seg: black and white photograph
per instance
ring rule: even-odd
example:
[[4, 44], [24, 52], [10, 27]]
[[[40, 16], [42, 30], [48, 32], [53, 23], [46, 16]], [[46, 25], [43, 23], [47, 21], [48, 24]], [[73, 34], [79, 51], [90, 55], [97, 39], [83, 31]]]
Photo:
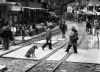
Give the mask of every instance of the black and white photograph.
[[0, 0], [0, 72], [100, 72], [100, 0]]

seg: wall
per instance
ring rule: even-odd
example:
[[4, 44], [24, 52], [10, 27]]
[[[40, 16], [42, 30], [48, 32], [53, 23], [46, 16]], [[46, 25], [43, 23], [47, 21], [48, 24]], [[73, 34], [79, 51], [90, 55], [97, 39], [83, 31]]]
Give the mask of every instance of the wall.
[[28, 4], [29, 2], [28, 6], [30, 7], [37, 8], [41, 8], [41, 3], [38, 3], [37, 0], [34, 0], [34, 2], [29, 1]]

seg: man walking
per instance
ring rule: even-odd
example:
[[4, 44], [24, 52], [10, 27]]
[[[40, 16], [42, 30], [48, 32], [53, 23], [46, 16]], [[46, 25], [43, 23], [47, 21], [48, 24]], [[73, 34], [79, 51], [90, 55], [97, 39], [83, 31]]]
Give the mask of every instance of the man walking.
[[90, 20], [89, 19], [86, 23], [86, 32], [91, 34], [92, 32], [92, 25]]
[[62, 38], [65, 38], [66, 33], [67, 29], [67, 24], [66, 26], [65, 21], [61, 21], [60, 25], [60, 29], [62, 33]]
[[10, 39], [12, 41], [13, 40], [13, 36], [11, 31], [8, 26], [8, 24], [4, 24], [6, 25], [2, 27], [2, 32], [3, 44], [5, 50], [9, 50], [9, 45]]
[[51, 37], [51, 31], [49, 27], [48, 27], [46, 31], [46, 42], [42, 47], [43, 51], [44, 49], [47, 45], [49, 45], [49, 49], [52, 49], [52, 44], [51, 39], [52, 35]]
[[77, 30], [73, 27], [72, 26], [72, 31], [69, 37], [69, 42], [68, 46], [66, 50], [66, 52], [69, 52], [69, 50], [73, 45], [74, 53], [77, 53], [77, 45], [78, 35]]

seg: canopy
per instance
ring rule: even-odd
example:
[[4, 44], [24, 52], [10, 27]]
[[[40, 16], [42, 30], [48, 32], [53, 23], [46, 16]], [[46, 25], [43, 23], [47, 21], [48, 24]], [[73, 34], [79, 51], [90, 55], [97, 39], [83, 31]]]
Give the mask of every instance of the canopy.
[[22, 7], [22, 11], [24, 8], [30, 9], [34, 9], [43, 10], [48, 10], [43, 8], [39, 8], [27, 7]]

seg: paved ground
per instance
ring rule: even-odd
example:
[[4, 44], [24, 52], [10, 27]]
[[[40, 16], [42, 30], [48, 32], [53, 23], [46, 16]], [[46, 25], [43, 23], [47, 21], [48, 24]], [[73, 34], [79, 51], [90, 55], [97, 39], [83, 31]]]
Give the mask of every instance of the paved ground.
[[[100, 64], [99, 66], [100, 62], [100, 50], [98, 50], [97, 48], [93, 48], [98, 46], [97, 45], [96, 41], [97, 43], [96, 39], [97, 41], [96, 37], [92, 37], [92, 35], [86, 35], [84, 40], [83, 40], [81, 44], [78, 48], [78, 53], [76, 54], [72, 53], [74, 54], [71, 54], [69, 58], [67, 59], [66, 60], [55, 72], [100, 72]], [[57, 63], [65, 54], [64, 49], [62, 49], [60, 50], [56, 53], [47, 59], [48, 61], [49, 59], [49, 61], [42, 63], [37, 67], [35, 69], [36, 69], [35, 72], [47, 72], [53, 68]], [[83, 27], [80, 29], [84, 30], [86, 29], [82, 29]], [[70, 24], [74, 24], [72, 23], [74, 22], [70, 23]], [[33, 70], [31, 72], [35, 70], [33, 69]], [[96, 42], [96, 46], [95, 44]], [[66, 49], [66, 46], [65, 47]]]
[[[22, 40], [16, 40], [15, 42], [18, 43], [20, 44], [18, 44], [14, 46], [11, 45], [9, 48], [9, 50], [4, 50], [1, 45], [0, 48], [0, 56], [1, 56], [6, 53], [8, 53], [14, 50], [21, 48], [26, 45], [29, 45], [36, 41], [38, 41], [42, 39], [45, 39], [45, 32], [42, 33], [34, 36], [32, 38], [24, 43], [23, 43]], [[57, 34], [55, 35], [59, 34], [61, 32], [60, 31], [58, 28], [60, 28], [58, 26], [56, 27], [52, 30], [52, 34], [54, 35]], [[31, 37], [26, 37], [26, 39], [29, 39]], [[19, 36], [19, 39], [23, 38], [20, 36]], [[22, 42], [21, 44], [20, 42], [21, 42]], [[58, 32], [59, 32], [59, 33], [58, 33]]]
[[[100, 65], [99, 64], [100, 64], [100, 50], [98, 49], [98, 44], [97, 43], [98, 41], [97, 41], [98, 40], [96, 36], [88, 35], [85, 36], [85, 39], [82, 41], [81, 45], [78, 47], [78, 54], [75, 54], [73, 53], [73, 54], [71, 54], [71, 56], [68, 59], [66, 59], [66, 61], [58, 69], [56, 72], [100, 72]], [[30, 67], [32, 64], [35, 64], [37, 61], [31, 61], [31, 60], [12, 59], [12, 58], [10, 59], [10, 58], [0, 58], [0, 63], [1, 65], [6, 65], [9, 68], [9, 70], [11, 70], [11, 72], [14, 71], [14, 72], [21, 72], [21, 71], [23, 72], [24, 70], [22, 70], [26, 68], [26, 69]], [[50, 65], [52, 67], [52, 65], [55, 65], [57, 63], [57, 61], [59, 61], [66, 54], [65, 50], [67, 46], [64, 46], [64, 48], [58, 51], [59, 51], [52, 55], [51, 57], [47, 58], [47, 61], [45, 61], [43, 64], [41, 63], [38, 68], [38, 67], [36, 72], [46, 72], [44, 69], [42, 69], [42, 67], [47, 67], [45, 69], [49, 70], [50, 69]], [[79, 35], [82, 35], [82, 31], [85, 31], [85, 23], [82, 24], [79, 24], [75, 22], [70, 22], [70, 21], [68, 21], [66, 23], [68, 25], [68, 29], [69, 29], [68, 34], [66, 35], [66, 38], [68, 40], [68, 35], [69, 35], [71, 27], [75, 26], [79, 32]], [[26, 49], [30, 48], [31, 46], [25, 47], [25, 50], [20, 50], [18, 52], [12, 52], [12, 54], [10, 55], [10, 54], [4, 55], [7, 56], [8, 55], [8, 57], [10, 57], [10, 56], [15, 56], [16, 57], [16, 54], [19, 54], [19, 56], [17, 56], [17, 57], [20, 57], [20, 55], [23, 55], [24, 56], [25, 51], [27, 51]], [[48, 48], [47, 49], [45, 49], [45, 51], [42, 50], [41, 48], [38, 49], [37, 54], [38, 54], [38, 51], [40, 52], [43, 51], [43, 55], [40, 54], [40, 55], [38, 55], [37, 59], [39, 59], [44, 56], [43, 55], [45, 55], [47, 53], [51, 52], [48, 50]], [[55, 35], [53, 40], [55, 40], [61, 42], [61, 41], [64, 41], [61, 39], [61, 35], [58, 36], [57, 34], [56, 36]], [[60, 39], [60, 40], [57, 40], [57, 39]], [[41, 44], [41, 41], [40, 41], [40, 44]], [[57, 47], [57, 46], [54, 46], [54, 47]], [[19, 53], [22, 53], [22, 54], [19, 54]], [[18, 67], [20, 67], [19, 69]], [[59, 37], [59, 38], [56, 37]], [[24, 49], [24, 48], [21, 48]], [[12, 70], [13, 67], [13, 70]], [[24, 51], [22, 52], [22, 51]], [[20, 52], [18, 53], [18, 52]], [[13, 53], [15, 53], [13, 54]], [[42, 55], [40, 56], [40, 55]], [[21, 63], [21, 65], [20, 64]], [[86, 34], [86, 33], [85, 33]], [[57, 39], [56, 38], [57, 38]], [[40, 45], [41, 46], [41, 45]], [[40, 58], [39, 57], [40, 57]], [[48, 68], [49, 67], [49, 68]]]
[[[77, 54], [73, 54], [64, 62], [63, 63], [55, 72], [100, 72], [100, 49], [98, 49], [98, 44], [96, 40], [97, 40], [96, 37], [95, 37], [91, 35], [87, 35], [85, 40], [83, 40], [82, 44], [78, 50], [79, 53]], [[93, 46], [88, 46], [90, 45], [91, 41], [90, 43], [89, 41], [93, 40], [92, 43], [94, 44], [91, 44]], [[47, 63], [49, 63], [48, 61]], [[92, 36], [92, 39], [91, 38]]]
[[[10, 54], [4, 55], [3, 57], [11, 57], [11, 58], [24, 58], [24, 59], [28, 59], [25, 56], [25, 55], [29, 49], [33, 46], [34, 43], [36, 43], [36, 44], [42, 44], [43, 45], [46, 42], [46, 40], [37, 41], [37, 42], [32, 43], [31, 45], [28, 46], [26, 46], [13, 52], [9, 53]], [[46, 47], [44, 51], [42, 50], [42, 47], [40, 45], [39, 48], [36, 50], [36, 58], [31, 58], [31, 59], [40, 59], [42, 58], [51, 52], [52, 50], [48, 50], [48, 47], [47, 48]], [[66, 39], [68, 41], [68, 36], [70, 33], [72, 27], [75, 27], [77, 30], [79, 30], [79, 28], [77, 24], [75, 24], [72, 22], [72, 23], [69, 22], [67, 21], [66, 23], [68, 27], [68, 32], [66, 32]], [[58, 59], [59, 61], [66, 53], [65, 53], [65, 49], [62, 50], [57, 52], [58, 53], [53, 55], [54, 58], [51, 57], [51, 58], [49, 58], [49, 60], [52, 59], [56, 58], [56, 60]], [[62, 35], [61, 34], [60, 35], [57, 35], [52, 37], [52, 44], [58, 43], [57, 42], [65, 40], [65, 39], [62, 39]], [[56, 58], [56, 57], [59, 54], [59, 56], [58, 56], [59, 58]], [[60, 53], [62, 54], [60, 55]], [[69, 24], [71, 24], [69, 25]], [[20, 38], [19, 39], [20, 39]], [[54, 49], [54, 48], [53, 48]], [[64, 54], [63, 53], [64, 53]], [[17, 55], [18, 54], [18, 55]], [[47, 60], [48, 60], [48, 59]]]
[[[30, 59], [26, 57], [25, 56], [25, 55], [27, 52], [34, 44], [30, 44], [32, 45], [26, 46], [24, 47], [15, 51], [3, 56], [4, 57], [18, 58], [26, 59]], [[54, 48], [51, 50], [47, 49], [49, 48], [47, 46], [43, 51], [41, 46], [39, 47], [38, 45], [38, 49], [36, 49], [35, 53], [36, 57], [34, 58], [29, 58], [32, 59], [41, 59], [42, 58], [54, 50], [56, 48]], [[52, 41], [54, 45], [57, 41]]]

